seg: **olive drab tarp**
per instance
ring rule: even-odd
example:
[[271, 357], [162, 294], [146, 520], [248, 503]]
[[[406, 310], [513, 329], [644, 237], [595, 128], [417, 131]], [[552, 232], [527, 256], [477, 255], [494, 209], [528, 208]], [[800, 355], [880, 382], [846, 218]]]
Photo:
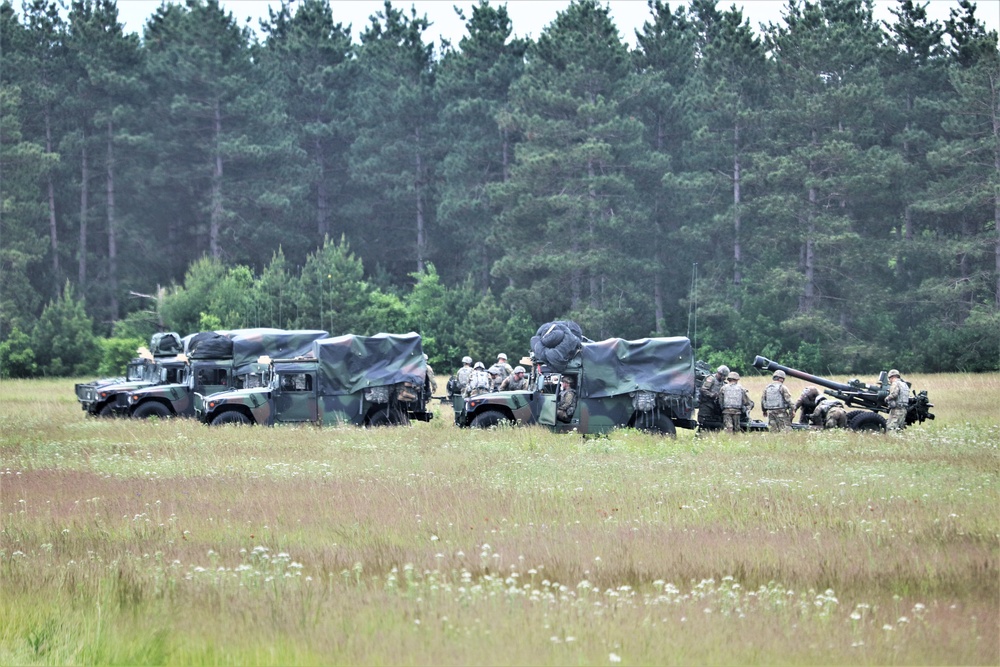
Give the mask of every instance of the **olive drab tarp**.
[[631, 341], [615, 338], [597, 342], [587, 342], [582, 345], [581, 355], [584, 369], [580, 391], [582, 396], [590, 398], [606, 397], [640, 391], [647, 391], [680, 397], [693, 397], [695, 392], [694, 377], [694, 360], [690, 340], [684, 337], [648, 338]]
[[329, 337], [329, 332], [320, 330], [286, 330], [270, 328], [253, 328], [200, 333], [193, 336], [187, 344], [188, 356], [194, 359], [232, 359], [234, 373], [239, 373], [246, 367], [256, 362], [260, 356], [266, 355], [272, 358], [292, 358], [306, 355], [312, 352], [314, 342]]
[[320, 394], [329, 396], [350, 394], [372, 387], [393, 385], [403, 382], [409, 382], [419, 387], [423, 386], [426, 375], [426, 362], [423, 357], [420, 334], [412, 333], [398, 335], [381, 333], [371, 336], [345, 335], [317, 341], [314, 345], [321, 372], [318, 385]]

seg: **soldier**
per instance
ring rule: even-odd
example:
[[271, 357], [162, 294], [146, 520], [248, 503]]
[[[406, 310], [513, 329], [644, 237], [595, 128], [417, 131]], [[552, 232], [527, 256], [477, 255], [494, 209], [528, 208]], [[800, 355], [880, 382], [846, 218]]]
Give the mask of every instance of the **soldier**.
[[847, 414], [841, 401], [831, 398], [824, 397], [819, 399], [811, 416], [811, 421], [813, 425], [825, 428], [833, 428], [837, 427], [846, 428], [847, 424]]
[[495, 364], [488, 369], [488, 373], [490, 377], [490, 392], [497, 392], [504, 379], [501, 371], [496, 364]]
[[559, 421], [569, 423], [575, 411], [576, 395], [573, 386], [573, 379], [568, 376], [562, 376], [561, 381], [561, 387], [557, 403], [556, 416]]
[[451, 388], [453, 394], [462, 394], [467, 386], [470, 376], [473, 370], [471, 357], [466, 356], [461, 359], [463, 365], [455, 374], [450, 382]]
[[812, 413], [815, 409], [818, 401], [819, 393], [818, 389], [812, 386], [804, 388], [792, 409], [792, 416], [794, 417], [795, 413], [801, 410], [801, 412], [798, 423], [803, 424], [808, 424]]
[[525, 376], [525, 367], [518, 366], [513, 369], [513, 373], [502, 381], [499, 391], [511, 391], [526, 390], [528, 386], [528, 380]]
[[432, 396], [437, 390], [436, 377], [432, 367], [428, 362], [428, 356], [425, 352], [423, 355], [426, 367], [425, 386], [428, 396]]
[[762, 394], [762, 410], [764, 415], [768, 417], [769, 431], [780, 432], [791, 429], [792, 411], [792, 404], [790, 392], [784, 385], [785, 373], [781, 370], [776, 370], [772, 377], [772, 381], [764, 390]]
[[730, 372], [727, 377], [727, 384], [720, 389], [720, 401], [722, 409], [723, 422], [726, 432], [732, 434], [741, 429], [740, 425], [741, 417], [745, 408], [748, 412], [754, 406], [746, 389], [739, 385], [740, 375], [736, 372]]
[[497, 362], [493, 365], [498, 368], [500, 372], [500, 380], [501, 382], [513, 373], [513, 368], [507, 363], [507, 354], [500, 352], [497, 357]]
[[901, 430], [905, 428], [910, 395], [909, 385], [902, 381], [898, 370], [892, 368], [887, 375], [890, 385], [889, 392], [885, 401], [890, 409], [887, 420], [887, 427], [889, 431]]
[[471, 373], [467, 384], [463, 393], [463, 397], [468, 398], [474, 397], [485, 393], [489, 393], [492, 389], [490, 377], [486, 371], [483, 362], [476, 362]]
[[698, 418], [699, 424], [703, 429], [708, 424], [716, 424], [722, 421], [721, 410], [719, 406], [719, 394], [730, 371], [727, 366], [723, 365], [718, 367], [715, 373], [709, 376], [704, 380], [700, 392]]

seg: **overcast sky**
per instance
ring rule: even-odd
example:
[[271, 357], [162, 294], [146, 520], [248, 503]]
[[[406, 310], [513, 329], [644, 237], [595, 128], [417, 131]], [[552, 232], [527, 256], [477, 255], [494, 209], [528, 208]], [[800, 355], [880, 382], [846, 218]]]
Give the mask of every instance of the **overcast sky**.
[[[418, 16], [426, 15], [432, 24], [425, 36], [437, 42], [442, 36], [456, 45], [465, 34], [465, 26], [453, 10], [456, 5], [471, 18], [471, 8], [478, 3], [474, 0], [395, 0], [392, 6], [408, 11], [415, 6]], [[570, 0], [490, 0], [496, 6], [506, 4], [516, 36], [537, 38], [544, 28], [553, 21], [557, 13], [568, 6]], [[623, 38], [631, 47], [635, 45], [634, 33], [650, 17], [646, 0], [611, 0], [607, 4]], [[331, 0], [335, 21], [353, 26], [355, 38], [369, 22], [369, 17], [382, 10], [384, 5], [383, 0]], [[720, 0], [718, 7], [723, 10], [734, 4], [743, 8], [744, 15], [755, 28], [759, 24], [780, 23], [785, 0]], [[161, 4], [161, 0], [118, 0], [119, 16], [128, 32], [141, 32], [147, 18]], [[280, 7], [280, 0], [221, 0], [221, 4], [242, 23], [248, 19], [250, 27], [257, 29], [260, 18], [266, 18], [268, 5]], [[1000, 0], [977, 0], [977, 17], [991, 30], [1000, 30]], [[930, 0], [928, 11], [931, 18], [942, 21], [949, 17], [949, 9], [958, 7], [957, 0]], [[898, 5], [896, 1], [876, 0], [876, 19], [890, 21], [894, 18], [887, 10]], [[671, 7], [688, 3], [675, 1], [669, 3]]]

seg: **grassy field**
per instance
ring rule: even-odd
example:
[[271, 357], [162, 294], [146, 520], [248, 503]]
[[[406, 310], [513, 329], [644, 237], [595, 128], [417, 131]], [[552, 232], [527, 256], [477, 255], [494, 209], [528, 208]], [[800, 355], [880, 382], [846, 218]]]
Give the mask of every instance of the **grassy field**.
[[[912, 376], [915, 388], [928, 389], [938, 418], [893, 437], [837, 432], [695, 437], [688, 431], [669, 441], [628, 430], [593, 439], [553, 435], [537, 428], [476, 432], [454, 428], [450, 409], [440, 406], [434, 422], [401, 429], [211, 428], [186, 420], [137, 422], [86, 419], [75, 400], [71, 381], [0, 382], [0, 664], [397, 664], [678, 665], [699, 664], [1000, 664], [1000, 413], [1000, 375]], [[744, 381], [758, 401], [764, 378]]]

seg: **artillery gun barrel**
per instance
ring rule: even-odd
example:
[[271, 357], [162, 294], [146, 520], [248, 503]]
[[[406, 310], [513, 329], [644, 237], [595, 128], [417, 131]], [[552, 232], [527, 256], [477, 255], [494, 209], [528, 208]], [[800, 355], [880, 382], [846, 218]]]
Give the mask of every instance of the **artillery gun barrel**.
[[859, 388], [851, 385], [837, 382], [829, 379], [816, 376], [779, 364], [762, 356], [757, 355], [752, 365], [758, 369], [771, 371], [782, 370], [788, 375], [819, 385], [826, 388], [843, 392], [857, 392]]

